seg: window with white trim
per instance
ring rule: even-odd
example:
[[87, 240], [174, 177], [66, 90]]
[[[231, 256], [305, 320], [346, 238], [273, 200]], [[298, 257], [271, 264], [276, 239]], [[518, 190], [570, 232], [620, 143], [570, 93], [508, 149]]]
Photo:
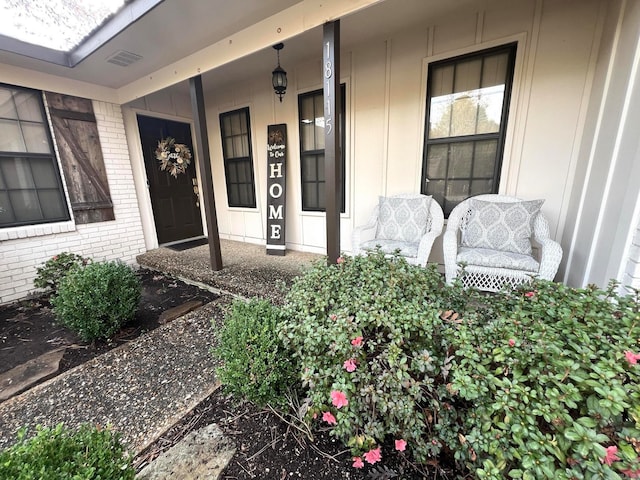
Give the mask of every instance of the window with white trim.
[[53, 222], [69, 220], [69, 213], [45, 113], [41, 92], [0, 84], [0, 228]]
[[228, 202], [229, 207], [242, 207], [255, 208], [256, 206], [251, 140], [249, 107], [221, 114], [220, 121]]
[[442, 206], [446, 216], [462, 200], [475, 195], [498, 192], [508, 114], [508, 109], [513, 80], [516, 44], [511, 44], [449, 59], [431, 63], [428, 68], [427, 93], [427, 108], [422, 175], [422, 193], [432, 196]]
[[[300, 149], [302, 196], [302, 211], [325, 211], [325, 168], [324, 159], [325, 139], [324, 108], [323, 104], [324, 98], [322, 89], [298, 95], [299, 119]], [[341, 212], [345, 213], [345, 121], [346, 89], [345, 84], [341, 84], [342, 104], [342, 110], [339, 116], [339, 133], [342, 146], [341, 167], [341, 184], [342, 196]]]

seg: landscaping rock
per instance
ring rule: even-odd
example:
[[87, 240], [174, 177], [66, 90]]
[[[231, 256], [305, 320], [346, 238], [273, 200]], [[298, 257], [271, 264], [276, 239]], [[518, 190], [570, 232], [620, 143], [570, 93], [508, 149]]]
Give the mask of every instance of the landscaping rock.
[[138, 480], [167, 480], [171, 479], [192, 480], [216, 480], [232, 458], [235, 452], [235, 446], [222, 432], [216, 424], [211, 424], [201, 429], [189, 433], [183, 440], [161, 455], [137, 475]]
[[172, 308], [163, 312], [159, 317], [158, 321], [160, 324], [164, 324], [173, 320], [190, 312], [203, 305], [203, 302], [199, 300], [193, 300]]
[[24, 391], [37, 383], [54, 375], [58, 372], [60, 362], [65, 352], [65, 348], [60, 348], [41, 355], [0, 375], [0, 402], [4, 401], [19, 393]]

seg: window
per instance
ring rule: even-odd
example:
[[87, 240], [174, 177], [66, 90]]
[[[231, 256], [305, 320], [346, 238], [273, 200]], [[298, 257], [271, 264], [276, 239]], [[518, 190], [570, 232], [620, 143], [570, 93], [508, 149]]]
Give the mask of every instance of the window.
[[427, 99], [427, 112], [422, 180], [422, 193], [429, 194], [442, 205], [447, 216], [458, 203], [471, 196], [487, 193], [497, 193], [506, 128], [509, 101], [513, 78], [516, 44], [505, 46], [430, 64], [428, 72]]
[[[301, 167], [302, 197], [302, 211], [325, 211], [325, 194], [324, 143], [325, 137], [324, 122], [323, 89], [299, 95], [299, 106], [300, 155]], [[343, 83], [341, 87], [342, 100], [342, 110], [339, 116], [340, 139], [342, 147], [341, 170], [342, 185], [341, 183], [342, 197], [341, 213], [345, 211], [345, 154], [344, 150], [345, 138], [345, 96], [346, 89]]]
[[69, 220], [69, 214], [45, 116], [41, 93], [30, 90], [0, 85], [0, 227], [17, 226]]
[[220, 115], [220, 121], [228, 201], [229, 207], [247, 207], [252, 208], [256, 207], [253, 166], [251, 144], [249, 108], [244, 108]]

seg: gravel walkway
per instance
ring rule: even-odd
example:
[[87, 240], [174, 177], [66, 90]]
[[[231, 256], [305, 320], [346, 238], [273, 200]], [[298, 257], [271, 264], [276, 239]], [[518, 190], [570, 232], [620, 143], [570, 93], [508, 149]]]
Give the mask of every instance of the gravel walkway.
[[263, 246], [227, 241], [222, 241], [222, 250], [224, 269], [214, 273], [209, 264], [208, 245], [179, 252], [164, 248], [150, 251], [138, 257], [138, 263], [142, 266], [162, 271], [188, 281], [204, 284], [223, 293], [219, 299], [142, 336], [127, 344], [110, 351], [0, 404], [0, 449], [15, 442], [15, 432], [22, 426], [54, 426], [59, 423], [71, 426], [87, 423], [113, 427], [137, 454], [219, 387], [214, 375], [216, 363], [209, 350], [216, 342], [215, 328], [223, 319], [225, 307], [231, 302], [233, 295], [266, 297], [277, 303], [283, 300], [282, 286], [289, 283], [311, 262], [323, 257], [299, 252], [288, 252], [285, 257], [267, 256]]

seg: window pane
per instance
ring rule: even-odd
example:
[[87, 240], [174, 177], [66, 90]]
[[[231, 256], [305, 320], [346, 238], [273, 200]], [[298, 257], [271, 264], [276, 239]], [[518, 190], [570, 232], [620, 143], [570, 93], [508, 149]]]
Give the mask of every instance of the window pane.
[[57, 178], [52, 163], [52, 159], [31, 159], [31, 170], [33, 177], [34, 183], [37, 188], [50, 188], [57, 189], [58, 185]]
[[457, 97], [454, 101], [452, 107], [450, 136], [472, 135], [476, 133], [476, 129], [479, 105], [478, 104], [478, 99], [471, 94], [467, 94]]
[[28, 189], [35, 188], [35, 186], [29, 166], [29, 162], [25, 159], [19, 158], [11, 158], [3, 161], [1, 171], [8, 189]]
[[497, 150], [497, 140], [488, 141], [476, 142], [475, 149], [475, 155], [473, 171], [473, 177], [493, 177], [495, 171], [495, 167]]
[[247, 117], [244, 113], [244, 111], [238, 114], [239, 120], [240, 128], [238, 133], [245, 134], [248, 132]]
[[464, 143], [451, 144], [450, 153], [449, 178], [471, 178], [471, 170], [473, 155], [473, 142], [466, 142]]
[[231, 116], [229, 115], [224, 115], [222, 116], [223, 122], [223, 133], [222, 131], [223, 136], [227, 137], [231, 135]]
[[305, 96], [300, 99], [300, 112], [299, 112], [301, 124], [313, 124], [315, 119], [314, 108], [314, 100], [313, 96]]
[[325, 168], [324, 155], [319, 155], [316, 157], [317, 165], [317, 170], [318, 180], [324, 182], [325, 180]]
[[236, 136], [232, 137], [233, 143], [233, 155], [229, 157], [231, 158], [236, 158], [246, 156], [244, 152], [243, 137], [239, 135], [240, 136]]
[[441, 179], [446, 177], [447, 162], [449, 146], [448, 144], [442, 144], [438, 145], [430, 145], [428, 151], [427, 178], [432, 179]]
[[21, 222], [34, 221], [43, 219], [37, 195], [35, 190], [19, 190], [9, 192], [11, 204], [13, 205], [16, 221]]
[[317, 181], [316, 168], [317, 170], [317, 156], [307, 155], [301, 158], [302, 170], [302, 178], [303, 182]]
[[42, 113], [40, 105], [41, 98], [36, 94], [32, 92], [16, 92], [14, 96], [19, 118], [22, 120], [38, 122], [43, 122]]
[[443, 66], [435, 67], [432, 72], [432, 80], [431, 84], [432, 90], [431, 97], [438, 97], [453, 94], [454, 65], [445, 65]]
[[239, 199], [238, 188], [238, 184], [229, 184], [227, 187], [228, 200], [229, 206], [232, 206], [237, 205], [240, 203]]
[[475, 180], [471, 182], [470, 195], [473, 196], [481, 194], [493, 193], [493, 180], [491, 179], [489, 180]]
[[300, 125], [301, 145], [302, 151], [311, 151], [316, 149], [315, 140], [315, 128], [313, 124], [309, 123], [303, 123]]
[[240, 133], [241, 133], [240, 119], [238, 114], [235, 115], [230, 115], [231, 123], [231, 128], [229, 132], [226, 133], [229, 135], [236, 135]]
[[431, 99], [429, 117], [429, 139], [442, 138], [450, 136], [451, 126], [452, 107], [454, 100], [453, 95], [444, 95], [446, 96], [435, 97]]
[[325, 141], [324, 104], [323, 106], [324, 96], [323, 92], [314, 97], [314, 106], [315, 116], [314, 120], [315, 130], [315, 150], [324, 149]]
[[223, 153], [225, 158], [233, 158], [237, 155], [235, 155], [233, 140], [233, 137], [229, 137], [224, 139], [224, 149]]
[[17, 121], [0, 119], [0, 151], [9, 152], [25, 152], [26, 149], [19, 123]]
[[23, 123], [21, 124], [27, 151], [35, 153], [50, 153], [50, 145], [45, 127], [43, 124]]
[[479, 107], [478, 112], [477, 133], [492, 133], [499, 132], [504, 98], [504, 85], [489, 87], [481, 90], [479, 96], [478, 101]]
[[470, 60], [462, 61], [456, 64], [454, 87], [454, 93], [467, 93], [476, 90], [480, 87], [482, 66], [482, 59], [472, 59]]
[[59, 190], [49, 189], [47, 190], [39, 190], [38, 193], [43, 212], [44, 218], [49, 219], [59, 219], [66, 218], [66, 210], [64, 200]]
[[18, 117], [13, 98], [11, 90], [6, 89], [0, 87], [0, 118], [18, 119]]
[[241, 183], [245, 183], [249, 181], [250, 180], [250, 176], [249, 176], [247, 171], [249, 166], [246, 161], [240, 161], [236, 162], [233, 162], [236, 164], [238, 176], [238, 182]]
[[442, 206], [444, 205], [445, 195], [445, 187], [446, 183], [445, 180], [432, 180], [427, 183], [427, 187], [426, 192], [428, 195], [432, 195], [434, 200], [436, 201]]
[[481, 85], [482, 88], [486, 88], [494, 86], [504, 86], [505, 80], [507, 76], [508, 66], [508, 55], [507, 52], [485, 57], [484, 61]]
[[9, 201], [9, 196], [8, 192], [0, 191], [0, 225], [14, 223], [15, 219], [12, 208]]

